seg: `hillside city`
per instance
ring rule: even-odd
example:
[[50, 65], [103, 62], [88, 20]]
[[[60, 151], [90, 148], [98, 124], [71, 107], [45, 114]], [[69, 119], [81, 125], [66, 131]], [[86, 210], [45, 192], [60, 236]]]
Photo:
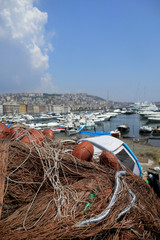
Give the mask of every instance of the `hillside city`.
[[37, 93], [10, 93], [6, 94], [0, 94], [0, 116], [4, 115], [25, 114], [25, 113], [32, 114], [47, 113], [51, 112], [56, 114], [72, 112], [81, 111], [88, 111], [101, 110], [105, 111], [109, 109], [124, 108], [128, 103], [120, 103], [106, 100], [97, 96], [88, 95], [87, 93], [71, 94], [68, 93], [64, 94], [57, 94]]

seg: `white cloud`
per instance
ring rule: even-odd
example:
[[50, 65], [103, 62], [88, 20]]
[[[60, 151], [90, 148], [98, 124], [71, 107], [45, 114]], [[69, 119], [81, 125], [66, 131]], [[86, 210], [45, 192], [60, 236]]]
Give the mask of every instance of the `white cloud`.
[[35, 67], [33, 68], [41, 69], [39, 68], [48, 69], [48, 56], [46, 53], [45, 55], [43, 54], [42, 53], [40, 48], [36, 45], [35, 45], [31, 48], [29, 48], [29, 51], [31, 55], [31, 59], [32, 65]]
[[41, 12], [38, 8], [33, 6], [33, 0], [0, 0], [0, 39], [6, 37], [6, 41], [10, 42], [17, 47], [18, 43], [25, 53], [25, 56], [28, 56], [28, 62], [30, 62], [34, 70], [42, 72], [48, 69], [49, 65], [49, 59], [48, 55], [47, 55], [49, 51], [53, 50], [52, 44], [47, 42], [46, 42], [44, 33], [45, 27], [46, 22], [47, 24], [48, 18], [48, 14], [45, 12]]
[[52, 78], [50, 74], [46, 73], [41, 79], [41, 81], [40, 85], [37, 90], [39, 92], [50, 93], [54, 93], [56, 91], [56, 87], [54, 86], [52, 82]]

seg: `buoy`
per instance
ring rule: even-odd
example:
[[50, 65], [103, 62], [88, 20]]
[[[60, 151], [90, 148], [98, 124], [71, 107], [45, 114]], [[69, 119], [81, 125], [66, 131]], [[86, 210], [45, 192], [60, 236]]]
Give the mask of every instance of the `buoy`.
[[72, 155], [77, 158], [82, 160], [91, 161], [94, 153], [94, 148], [92, 144], [93, 143], [87, 142], [89, 141], [85, 141], [81, 143], [73, 150]]
[[44, 139], [44, 134], [39, 130], [34, 129], [29, 129], [28, 132], [31, 133], [29, 134], [34, 136], [33, 140], [35, 137], [36, 141], [33, 141], [36, 143], [40, 145], [41, 145]]
[[42, 145], [44, 137], [44, 134], [39, 130], [33, 129], [29, 129], [27, 130], [28, 132], [27, 136], [25, 136], [21, 139], [21, 143], [22, 142], [34, 145], [35, 144]]
[[47, 137], [53, 139], [54, 139], [55, 136], [53, 131], [50, 129], [47, 128], [43, 130], [43, 134]]
[[5, 139], [9, 134], [9, 129], [8, 128], [4, 123], [0, 122], [0, 138]]
[[38, 145], [42, 145], [43, 139], [33, 135], [34, 134], [29, 134], [31, 135], [24, 136], [20, 141], [24, 143], [30, 144], [31, 145], [35, 145], [33, 144]]
[[9, 131], [11, 136], [11, 140], [14, 140], [12, 141], [16, 140], [20, 140], [26, 133], [26, 129], [24, 128], [22, 127], [24, 126], [19, 126], [18, 124], [14, 124], [9, 127]]
[[39, 130], [35, 129], [28, 129], [28, 132], [37, 138], [43, 139], [44, 138], [44, 134]]
[[118, 162], [118, 160], [115, 154], [109, 151], [103, 151], [100, 156], [99, 158], [100, 162], [100, 164], [105, 165], [107, 165], [113, 168], [117, 171], [121, 170], [120, 169], [120, 166]]

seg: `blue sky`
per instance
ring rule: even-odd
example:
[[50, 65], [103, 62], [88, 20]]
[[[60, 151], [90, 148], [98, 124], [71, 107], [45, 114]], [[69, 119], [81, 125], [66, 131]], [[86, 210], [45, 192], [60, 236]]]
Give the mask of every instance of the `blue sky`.
[[160, 66], [160, 1], [158, 0], [88, 0], [17, 0], [0, 0], [0, 93], [19, 92], [77, 93], [85, 92], [89, 94], [98, 96], [115, 101], [160, 101], [160, 92]]

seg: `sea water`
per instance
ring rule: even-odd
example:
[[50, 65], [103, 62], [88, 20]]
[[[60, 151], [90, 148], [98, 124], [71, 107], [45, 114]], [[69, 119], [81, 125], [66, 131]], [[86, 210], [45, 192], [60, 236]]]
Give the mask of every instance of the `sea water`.
[[[131, 138], [138, 140], [138, 139], [143, 140], [143, 139], [146, 140], [147, 138], [148, 143], [149, 143], [154, 146], [160, 146], [160, 140], [152, 140], [149, 139], [149, 135], [146, 136], [142, 135], [139, 134], [139, 130], [141, 126], [147, 125], [153, 127], [153, 126], [157, 126], [157, 123], [148, 123], [147, 119], [143, 118], [138, 114], [120, 114], [115, 117], [113, 117], [109, 120], [99, 123], [101, 124], [96, 125], [96, 131], [108, 132], [116, 130], [117, 127], [122, 124], [127, 124], [131, 130], [122, 136], [126, 137]], [[60, 135], [64, 136], [65, 134], [66, 133], [61, 133], [58, 135], [62, 136]], [[94, 132], [93, 128], [91, 131]], [[160, 137], [156, 137], [158, 138], [160, 139]], [[74, 135], [71, 136], [74, 137]], [[79, 135], [78, 137], [80, 137]]]
[[[145, 125], [152, 126], [157, 126], [157, 123], [150, 123], [146, 120], [148, 119], [143, 118], [138, 114], [120, 114], [115, 117], [111, 118], [109, 121], [105, 121], [97, 126], [97, 131], [101, 131], [108, 132], [116, 129], [119, 125], [123, 124], [127, 124], [129, 126], [130, 130], [123, 136], [137, 139], [147, 139], [150, 137], [148, 136], [140, 135], [139, 132], [140, 127]], [[149, 143], [156, 146], [160, 146], [160, 140], [157, 140], [158, 138], [155, 140], [149, 140]]]

